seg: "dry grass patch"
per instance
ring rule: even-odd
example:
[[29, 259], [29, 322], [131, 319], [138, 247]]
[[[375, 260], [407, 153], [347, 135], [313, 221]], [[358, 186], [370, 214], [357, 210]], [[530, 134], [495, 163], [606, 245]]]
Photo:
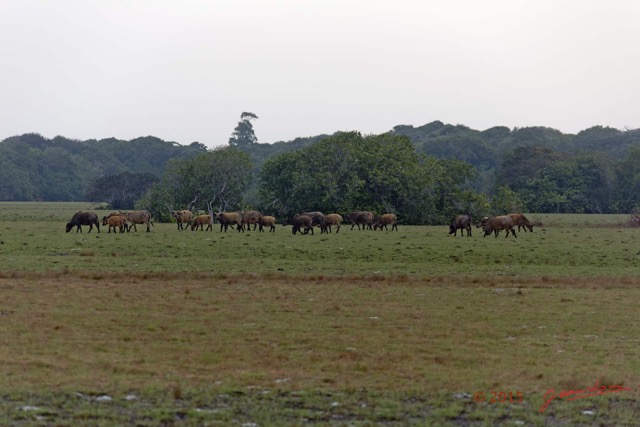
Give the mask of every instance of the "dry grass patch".
[[384, 276], [351, 276], [344, 278], [326, 276], [228, 275], [152, 273], [136, 274], [86, 273], [3, 273], [0, 277], [4, 299], [0, 307], [4, 327], [0, 334], [0, 386], [6, 389], [48, 389], [119, 390], [172, 384], [182, 387], [276, 387], [285, 389], [364, 388], [383, 390], [441, 390], [470, 392], [497, 388], [522, 391], [530, 396], [552, 387], [589, 386], [600, 377], [617, 384], [638, 384], [637, 344], [640, 333], [634, 305], [640, 295], [637, 278], [580, 281], [536, 278], [419, 278]]
[[[1, 272], [0, 387], [6, 394], [0, 402], [5, 414], [0, 424], [37, 422], [68, 426], [99, 419], [108, 424], [165, 425], [243, 424], [298, 425], [307, 422], [362, 425], [381, 424], [488, 425], [516, 420], [526, 425], [604, 423], [634, 425], [640, 365], [637, 347], [640, 330], [634, 305], [640, 295], [639, 278], [471, 277], [369, 275], [338, 277], [328, 275], [135, 273], [81, 272], [62, 271], [50, 273]], [[634, 389], [617, 396], [601, 396], [574, 402], [554, 401], [543, 415], [538, 412], [547, 389], [565, 390], [591, 387], [595, 384], [620, 385]], [[477, 392], [523, 392], [523, 403], [499, 404], [474, 403], [471, 396]], [[102, 395], [114, 396], [114, 403], [98, 403]], [[39, 408], [27, 414], [21, 407]]]

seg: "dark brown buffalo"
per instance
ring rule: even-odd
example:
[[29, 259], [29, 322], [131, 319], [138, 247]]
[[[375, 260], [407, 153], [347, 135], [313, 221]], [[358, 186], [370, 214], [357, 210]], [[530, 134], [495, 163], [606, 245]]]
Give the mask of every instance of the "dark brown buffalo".
[[75, 232], [82, 232], [81, 225], [87, 225], [90, 227], [89, 230], [90, 233], [95, 224], [99, 234], [100, 232], [100, 228], [97, 214], [93, 212], [84, 211], [80, 211], [73, 215], [71, 219], [66, 225], [66, 232], [68, 233], [73, 227], [77, 227]]
[[336, 233], [339, 233], [340, 228], [343, 221], [343, 217], [340, 215], [336, 213], [332, 213], [325, 216], [327, 229], [330, 233], [332, 230], [332, 226], [336, 226]]
[[173, 218], [175, 218], [177, 223], [177, 228], [180, 230], [186, 230], [190, 224], [192, 220], [193, 216], [192, 212], [188, 210], [180, 210], [174, 211], [172, 213]]
[[191, 230], [193, 231], [198, 229], [198, 227], [199, 227], [201, 231], [205, 231], [204, 226], [207, 225], [206, 230], [207, 231], [212, 230], [212, 223], [210, 215], [206, 214], [202, 214], [204, 215], [199, 215], [195, 216], [191, 222]]
[[395, 229], [397, 232], [397, 216], [394, 214], [382, 214], [374, 223], [374, 230], [377, 230], [379, 227], [381, 231], [383, 228], [388, 231], [388, 225], [392, 225], [392, 231]]
[[304, 215], [309, 216], [312, 218], [312, 226], [319, 226], [321, 233], [328, 233], [325, 215], [322, 212], [316, 211], [312, 212], [304, 212], [300, 215]]
[[305, 215], [297, 215], [283, 222], [283, 226], [292, 225], [292, 233], [295, 235], [298, 231], [302, 234], [308, 234], [310, 230], [313, 235], [313, 220], [311, 216]]
[[136, 224], [146, 224], [147, 228], [146, 232], [150, 232], [150, 225], [154, 227], [154, 225], [151, 219], [151, 214], [146, 210], [137, 210], [139, 211], [120, 212], [125, 215], [127, 219], [131, 224], [129, 228], [133, 227], [135, 232], [137, 232]]
[[528, 227], [530, 232], [533, 232], [533, 226], [523, 214], [509, 214], [509, 217], [511, 217], [513, 224], [514, 228], [517, 224], [518, 230], [519, 232], [522, 226], [526, 233]]
[[352, 224], [351, 230], [353, 230], [353, 227], [357, 225], [358, 229], [361, 229], [360, 226], [362, 225], [362, 230], [366, 229], [364, 228], [372, 229], [373, 224], [375, 216], [372, 212], [368, 211], [356, 211], [346, 215], [345, 222]]
[[460, 229], [461, 231], [461, 236], [464, 236], [464, 231], [467, 230], [467, 236], [472, 236], [472, 221], [470, 215], [458, 215], [453, 218], [451, 223], [450, 228], [449, 234], [457, 235], [457, 230]]
[[238, 232], [244, 231], [243, 222], [243, 215], [239, 212], [223, 212], [221, 213], [215, 213], [215, 218], [220, 224], [220, 231], [227, 231], [229, 226], [233, 227], [235, 224]]
[[113, 215], [103, 217], [102, 222], [103, 227], [108, 225], [108, 233], [110, 233], [112, 228], [116, 234], [118, 229], [121, 234], [126, 230], [127, 225], [127, 221], [125, 216], [117, 214]]
[[276, 226], [275, 227], [276, 222], [276, 218], [272, 216], [261, 216], [258, 223], [260, 232], [263, 232], [266, 226], [270, 227], [269, 232], [275, 232]]
[[259, 211], [252, 210], [242, 211], [243, 223], [248, 231], [250, 231], [250, 226], [253, 225], [253, 230], [254, 232], [259, 223], [259, 220], [262, 215]]
[[515, 238], [517, 238], [515, 231], [513, 227], [513, 223], [511, 219], [508, 215], [501, 215], [503, 216], [485, 217], [483, 218], [480, 225], [484, 230], [484, 237], [488, 236], [493, 232], [497, 238], [498, 236], [498, 232], [502, 230], [506, 230], [506, 237], [508, 237], [509, 233], [512, 233]]

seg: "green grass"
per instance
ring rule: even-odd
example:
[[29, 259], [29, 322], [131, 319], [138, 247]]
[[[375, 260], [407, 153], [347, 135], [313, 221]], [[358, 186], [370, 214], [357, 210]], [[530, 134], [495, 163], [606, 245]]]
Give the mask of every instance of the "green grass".
[[544, 227], [562, 227], [581, 228], [585, 227], [589, 228], [598, 227], [612, 227], [625, 226], [629, 218], [629, 215], [623, 214], [619, 214], [599, 215], [595, 214], [591, 215], [575, 214], [527, 214], [527, 218], [532, 222], [541, 222]]
[[[337, 235], [292, 236], [289, 227], [278, 226], [277, 233], [198, 232], [177, 231], [175, 224], [156, 224], [151, 233], [64, 233], [64, 224], [79, 207], [62, 204], [0, 204], [3, 221], [0, 225], [0, 322], [0, 425], [302, 425], [634, 425], [640, 408], [638, 402], [640, 324], [636, 307], [640, 294], [637, 239], [639, 230], [623, 226], [625, 216], [565, 216], [527, 215], [544, 223], [532, 233], [519, 233], [517, 239], [484, 237], [475, 229], [473, 238], [449, 237], [447, 227], [401, 227], [399, 232], [362, 232], [345, 228]], [[574, 390], [595, 384], [624, 385], [633, 391], [572, 401], [555, 400], [544, 414], [539, 412], [546, 390]], [[523, 402], [474, 403], [472, 395], [479, 391], [490, 397], [492, 392], [523, 392]]]
[[143, 226], [135, 233], [118, 234], [101, 232], [64, 233], [65, 222], [49, 221], [1, 221], [0, 226], [0, 261], [5, 270], [43, 271], [72, 269], [129, 272], [169, 271], [247, 273], [323, 274], [331, 275], [366, 274], [534, 276], [548, 275], [593, 276], [635, 276], [640, 266], [636, 241], [640, 238], [640, 229], [619, 226], [603, 227], [566, 226], [537, 228], [533, 233], [518, 232], [518, 238], [483, 237], [477, 228], [472, 237], [452, 237], [445, 226], [401, 226], [398, 232], [378, 232], [351, 230], [347, 226], [338, 234], [292, 235], [290, 227], [278, 226], [276, 233], [220, 231], [217, 225], [209, 232], [177, 230], [175, 224], [155, 224], [151, 233], [146, 233]]
[[0, 210], [3, 220], [11, 222], [14, 221], [20, 221], [39, 222], [46, 221], [61, 222], [63, 227], [73, 215], [75, 213], [82, 210], [94, 210], [100, 215], [100, 211], [95, 210], [105, 205], [104, 204], [83, 202], [0, 202]]

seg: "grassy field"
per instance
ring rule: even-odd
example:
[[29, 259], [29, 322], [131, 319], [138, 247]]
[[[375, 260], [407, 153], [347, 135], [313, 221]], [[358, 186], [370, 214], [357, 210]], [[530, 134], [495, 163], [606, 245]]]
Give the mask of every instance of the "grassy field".
[[[64, 233], [64, 225], [75, 211], [91, 207], [85, 204], [0, 203], [0, 292], [0, 344], [0, 425], [501, 425], [635, 425], [640, 414], [637, 391], [640, 378], [640, 324], [636, 308], [640, 295], [638, 229], [625, 227], [626, 216], [528, 215], [544, 224], [532, 233], [519, 233], [517, 238], [475, 236], [467, 238], [449, 236], [447, 227], [400, 226], [399, 232], [357, 231], [344, 226], [339, 234], [292, 236], [289, 227], [278, 226], [276, 233], [198, 232], [176, 230], [175, 224], [156, 224], [151, 233]], [[627, 390], [609, 388], [608, 393], [571, 401], [562, 394], [541, 413], [545, 392], [586, 389], [597, 386], [621, 386]]]

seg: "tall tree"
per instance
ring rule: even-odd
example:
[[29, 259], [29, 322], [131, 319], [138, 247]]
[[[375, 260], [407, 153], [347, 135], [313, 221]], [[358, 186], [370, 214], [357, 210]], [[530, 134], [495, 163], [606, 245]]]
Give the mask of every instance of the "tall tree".
[[243, 112], [241, 115], [240, 121], [234, 130], [229, 140], [229, 145], [239, 147], [247, 147], [257, 143], [258, 140], [255, 134], [251, 120], [258, 119], [258, 116], [250, 112]]
[[245, 191], [252, 180], [252, 164], [249, 155], [233, 147], [223, 147], [197, 157], [193, 161], [194, 170], [197, 181], [200, 186], [200, 203], [210, 210], [214, 207], [221, 211], [241, 208]]

